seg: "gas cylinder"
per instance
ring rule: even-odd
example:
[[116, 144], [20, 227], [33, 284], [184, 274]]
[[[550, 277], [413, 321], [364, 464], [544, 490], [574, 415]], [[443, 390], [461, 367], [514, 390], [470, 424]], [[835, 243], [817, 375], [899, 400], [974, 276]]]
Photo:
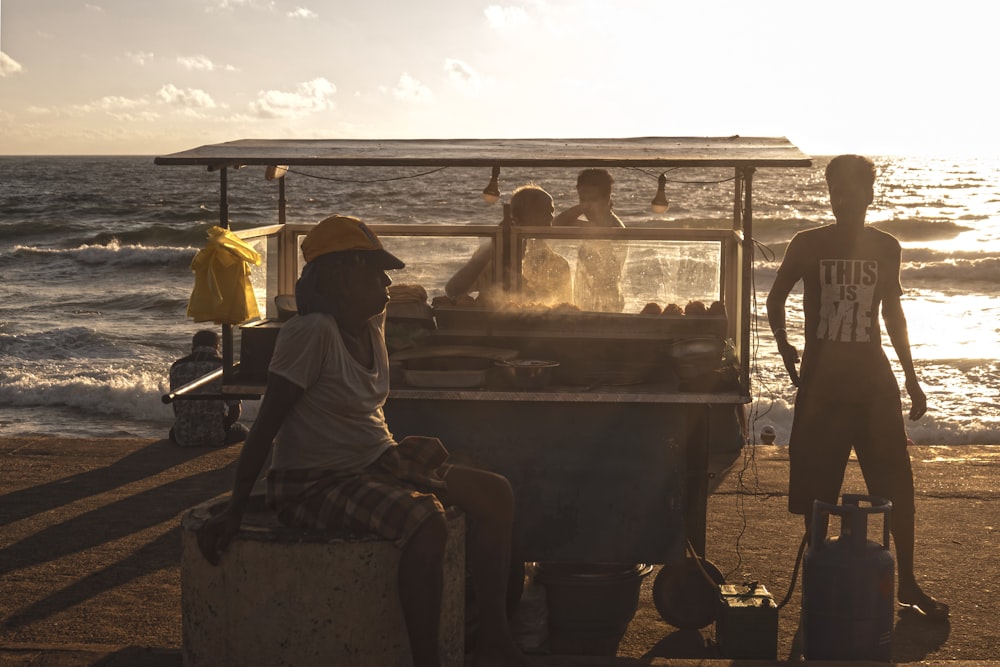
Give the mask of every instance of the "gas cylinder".
[[[891, 661], [894, 612], [894, 560], [889, 548], [891, 501], [872, 496], [844, 494], [840, 506], [815, 500], [811, 521], [811, 541], [803, 562], [803, 656], [809, 660], [858, 660]], [[868, 517], [882, 514], [882, 543], [868, 540]], [[826, 537], [830, 515], [840, 517], [841, 531], [837, 538]]]

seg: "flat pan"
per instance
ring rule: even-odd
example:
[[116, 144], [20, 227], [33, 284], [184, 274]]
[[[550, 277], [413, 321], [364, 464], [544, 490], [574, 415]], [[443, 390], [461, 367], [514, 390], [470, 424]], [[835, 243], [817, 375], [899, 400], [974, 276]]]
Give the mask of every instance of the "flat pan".
[[405, 349], [390, 355], [391, 361], [405, 361], [415, 359], [422, 359], [448, 357], [466, 357], [481, 358], [496, 361], [504, 361], [516, 358], [519, 354], [517, 350], [485, 346], [441, 345]]
[[725, 336], [727, 321], [723, 317], [693, 316], [671, 317], [659, 315], [649, 315], [579, 311], [531, 311], [497, 311], [474, 307], [448, 306], [434, 306], [433, 310], [439, 330], [470, 330], [474, 331], [493, 330], [528, 333], [535, 332], [567, 332], [610, 335], [629, 334], [650, 334], [667, 338], [683, 336], [706, 335]]

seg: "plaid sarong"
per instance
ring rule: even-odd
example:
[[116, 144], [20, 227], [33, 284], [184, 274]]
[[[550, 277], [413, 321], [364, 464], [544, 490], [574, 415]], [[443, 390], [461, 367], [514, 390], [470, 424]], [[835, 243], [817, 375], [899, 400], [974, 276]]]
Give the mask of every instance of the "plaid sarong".
[[283, 524], [296, 527], [320, 529], [341, 529], [357, 533], [371, 532], [403, 546], [428, 517], [445, 510], [433, 492], [447, 489], [445, 478], [452, 465], [445, 463], [449, 454], [438, 438], [407, 436], [398, 445], [389, 448], [373, 463], [360, 472], [350, 473], [320, 469], [295, 469], [271, 470], [267, 476], [267, 501]]

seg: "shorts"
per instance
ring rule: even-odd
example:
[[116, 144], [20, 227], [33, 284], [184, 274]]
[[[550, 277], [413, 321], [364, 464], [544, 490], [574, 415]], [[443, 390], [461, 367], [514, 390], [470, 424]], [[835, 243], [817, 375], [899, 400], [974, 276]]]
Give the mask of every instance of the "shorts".
[[814, 499], [837, 505], [852, 446], [856, 453], [869, 495], [888, 499], [893, 503], [892, 516], [914, 513], [914, 488], [901, 402], [898, 394], [867, 395], [861, 401], [810, 397], [803, 388], [796, 398], [794, 419], [789, 444], [790, 473], [789, 486], [789, 511], [796, 514], [811, 515]]
[[267, 502], [286, 526], [319, 529], [339, 529], [359, 533], [372, 533], [403, 546], [426, 520], [436, 514], [444, 514], [444, 508], [434, 492], [447, 490], [446, 477], [452, 466], [446, 462], [449, 454], [437, 438], [410, 436], [388, 449], [373, 463], [360, 472], [347, 474], [343, 472], [319, 469], [289, 469], [271, 470], [267, 476]]

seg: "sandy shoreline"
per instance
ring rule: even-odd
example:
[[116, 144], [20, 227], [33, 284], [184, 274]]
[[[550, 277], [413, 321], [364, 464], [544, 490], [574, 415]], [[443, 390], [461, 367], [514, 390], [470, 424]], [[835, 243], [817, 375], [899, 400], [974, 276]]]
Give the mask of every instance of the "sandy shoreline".
[[[238, 447], [210, 450], [176, 448], [161, 440], [127, 438], [104, 440], [44, 437], [0, 437], [0, 647], [43, 645], [109, 645], [177, 649], [180, 645], [180, 517], [190, 507], [228, 491]], [[996, 622], [1000, 543], [1000, 446], [946, 446], [916, 446], [910, 450], [918, 489], [918, 571], [929, 592], [949, 602], [954, 612], [950, 624], [932, 626], [903, 614], [896, 621], [895, 662], [930, 660], [991, 660], [999, 654], [1000, 626]], [[786, 512], [787, 457], [784, 446], [759, 446], [719, 468], [708, 510], [707, 557], [733, 582], [760, 580], [779, 601], [788, 590], [802, 521]], [[691, 657], [712, 627], [693, 636], [661, 622], [651, 601], [652, 576], [647, 578], [638, 611], [618, 654], [632, 658]], [[780, 616], [779, 658], [794, 657], [800, 598], [798, 589]], [[845, 490], [862, 491], [859, 471], [851, 465]]]

